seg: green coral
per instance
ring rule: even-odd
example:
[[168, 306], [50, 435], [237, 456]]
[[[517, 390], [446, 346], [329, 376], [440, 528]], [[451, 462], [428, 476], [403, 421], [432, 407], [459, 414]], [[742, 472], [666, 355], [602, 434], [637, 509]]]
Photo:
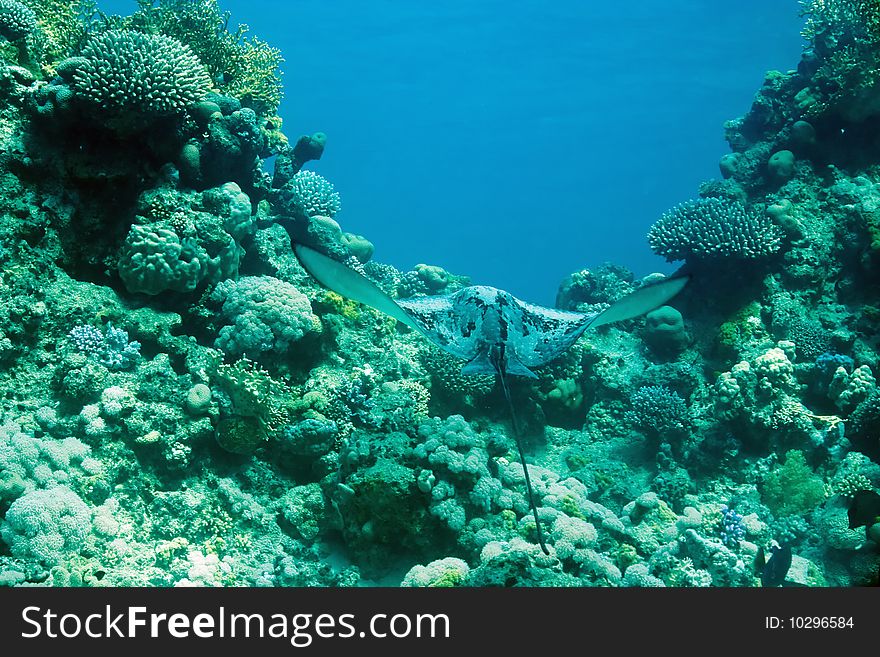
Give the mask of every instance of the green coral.
[[110, 117], [132, 120], [136, 117], [145, 120], [179, 114], [201, 99], [210, 91], [211, 83], [205, 68], [189, 47], [173, 38], [160, 35], [145, 35], [131, 30], [111, 30], [90, 38], [73, 70], [71, 85], [74, 91]]
[[33, 11], [28, 7], [17, 0], [0, 0], [0, 35], [9, 41], [15, 41], [24, 38], [34, 30], [36, 26], [36, 17]]
[[664, 213], [648, 232], [648, 240], [652, 250], [668, 260], [715, 261], [727, 259], [742, 260], [756, 260], [775, 253], [781, 246], [782, 231], [764, 214], [733, 201], [711, 197], [687, 201]]
[[802, 450], [790, 450], [786, 455], [785, 463], [769, 473], [764, 482], [762, 490], [762, 498], [769, 508], [777, 515], [805, 514], [813, 510], [825, 497], [825, 488], [822, 478], [814, 474], [807, 464]]
[[193, 2], [189, 0], [138, 0], [139, 10], [124, 21], [126, 27], [150, 34], [159, 34], [172, 37], [185, 44], [201, 59], [221, 92], [237, 97], [264, 117], [276, 113], [282, 97], [281, 72], [280, 67], [284, 60], [280, 50], [253, 36], [247, 38], [248, 26], [240, 23], [233, 32], [228, 29], [230, 13], [221, 11], [216, 0]]
[[217, 381], [221, 389], [225, 391], [231, 400], [232, 412], [237, 416], [258, 419], [267, 436], [278, 432], [289, 422], [292, 393], [287, 384], [274, 378], [256, 363], [246, 358], [241, 358], [231, 364], [221, 364], [217, 369]]
[[[4, 59], [26, 66], [34, 72], [50, 76], [54, 74], [57, 63], [75, 52], [83, 44], [91, 24], [91, 18], [97, 13], [94, 0], [4, 0], [0, 7], [6, 6], [6, 11], [0, 8], [0, 14], [14, 13], [17, 17], [11, 33], [4, 34], [9, 41], [20, 40], [14, 45], [5, 43], [0, 45], [0, 50]], [[35, 21], [33, 27], [29, 27], [31, 15]], [[23, 11], [15, 5], [23, 6]]]
[[717, 346], [723, 351], [733, 354], [738, 353], [742, 346], [754, 338], [766, 335], [760, 318], [761, 308], [760, 304], [755, 301], [744, 306], [737, 311], [719, 327], [716, 342]]

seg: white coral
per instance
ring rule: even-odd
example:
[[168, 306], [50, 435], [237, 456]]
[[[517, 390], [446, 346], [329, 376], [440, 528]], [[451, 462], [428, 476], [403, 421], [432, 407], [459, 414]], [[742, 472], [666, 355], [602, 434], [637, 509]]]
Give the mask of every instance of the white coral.
[[870, 394], [876, 387], [876, 380], [868, 365], [862, 365], [854, 370], [852, 374], [848, 374], [844, 367], [838, 367], [833, 376], [828, 388], [829, 396], [841, 410], [846, 412], [850, 411]]

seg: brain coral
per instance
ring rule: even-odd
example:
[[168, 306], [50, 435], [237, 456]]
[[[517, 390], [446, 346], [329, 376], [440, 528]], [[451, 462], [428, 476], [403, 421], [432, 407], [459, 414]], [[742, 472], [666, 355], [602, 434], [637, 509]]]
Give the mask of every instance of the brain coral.
[[0, 35], [10, 41], [15, 41], [24, 37], [34, 30], [36, 26], [36, 17], [33, 11], [25, 5], [15, 0], [0, 0]]
[[216, 347], [231, 355], [256, 357], [267, 352], [286, 352], [292, 344], [319, 325], [307, 297], [291, 284], [269, 276], [251, 276], [233, 280], [226, 280], [217, 285], [210, 297], [211, 301], [221, 304], [220, 315], [228, 324], [221, 329], [215, 343]]
[[765, 215], [749, 210], [740, 203], [717, 198], [702, 198], [687, 201], [666, 212], [650, 229], [647, 237], [653, 251], [670, 261], [677, 260], [758, 259], [780, 250], [781, 230]]
[[180, 113], [210, 91], [211, 81], [205, 68], [189, 47], [172, 38], [159, 35], [148, 35], [128, 30], [112, 30], [93, 36], [83, 49], [72, 77], [71, 85], [75, 92], [108, 113], [118, 115], [137, 115], [155, 117]]

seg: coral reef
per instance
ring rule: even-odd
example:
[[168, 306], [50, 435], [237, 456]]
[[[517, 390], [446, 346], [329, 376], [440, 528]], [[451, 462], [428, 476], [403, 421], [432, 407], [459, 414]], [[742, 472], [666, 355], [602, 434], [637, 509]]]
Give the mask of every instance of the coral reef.
[[[880, 169], [875, 138], [880, 121], [880, 15], [876, 4], [857, 0], [806, 1], [806, 47], [796, 71], [768, 73], [748, 112], [723, 126], [731, 151], [720, 161], [720, 176], [660, 217], [646, 236], [655, 254], [684, 263], [693, 280], [677, 298], [645, 316], [592, 330], [533, 379], [511, 379], [512, 419], [495, 377], [462, 375], [461, 362], [385, 316], [319, 287], [298, 264], [289, 236], [320, 247], [362, 273], [393, 298], [453, 293], [470, 280], [427, 262], [405, 272], [375, 260], [372, 241], [345, 230], [340, 198], [331, 181], [302, 165], [324, 157], [328, 136], [318, 132], [289, 142], [274, 114], [281, 99], [280, 52], [230, 23], [215, 1], [142, 0], [134, 15], [93, 20], [87, 1], [0, 0], [0, 186], [0, 586], [342, 586], [390, 584], [412, 587], [503, 586], [760, 586], [756, 557], [778, 544], [793, 550], [787, 582], [807, 586], [855, 586], [877, 581], [880, 522], [873, 516], [854, 526], [849, 513], [859, 499], [880, 491]], [[611, 263], [571, 273], [558, 287], [557, 308], [597, 313], [651, 279]], [[547, 554], [541, 548], [514, 435], [519, 429]]]

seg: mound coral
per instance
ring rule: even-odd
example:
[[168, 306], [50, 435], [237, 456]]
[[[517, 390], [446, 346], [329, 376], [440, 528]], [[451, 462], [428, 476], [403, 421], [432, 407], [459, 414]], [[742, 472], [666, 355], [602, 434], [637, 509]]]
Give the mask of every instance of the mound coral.
[[233, 274], [238, 268], [238, 246], [227, 234], [224, 247], [213, 258], [197, 240], [187, 237], [181, 239], [175, 230], [159, 223], [148, 226], [136, 224], [132, 226], [120, 252], [118, 267], [120, 277], [130, 292], [154, 295], [167, 291], [190, 292], [196, 289], [203, 281], [215, 279]]
[[68, 488], [61, 486], [52, 489], [38, 490], [27, 493], [13, 502], [6, 514], [6, 520], [2, 528], [2, 538], [9, 545], [13, 555], [22, 558], [34, 558], [49, 564], [54, 564], [71, 554], [78, 552], [91, 529], [91, 511], [78, 495]]
[[319, 325], [307, 297], [291, 284], [269, 276], [253, 276], [221, 282], [211, 294], [211, 301], [220, 304], [220, 319], [228, 324], [220, 329], [215, 346], [230, 355], [256, 357], [269, 353], [287, 353], [292, 345]]

